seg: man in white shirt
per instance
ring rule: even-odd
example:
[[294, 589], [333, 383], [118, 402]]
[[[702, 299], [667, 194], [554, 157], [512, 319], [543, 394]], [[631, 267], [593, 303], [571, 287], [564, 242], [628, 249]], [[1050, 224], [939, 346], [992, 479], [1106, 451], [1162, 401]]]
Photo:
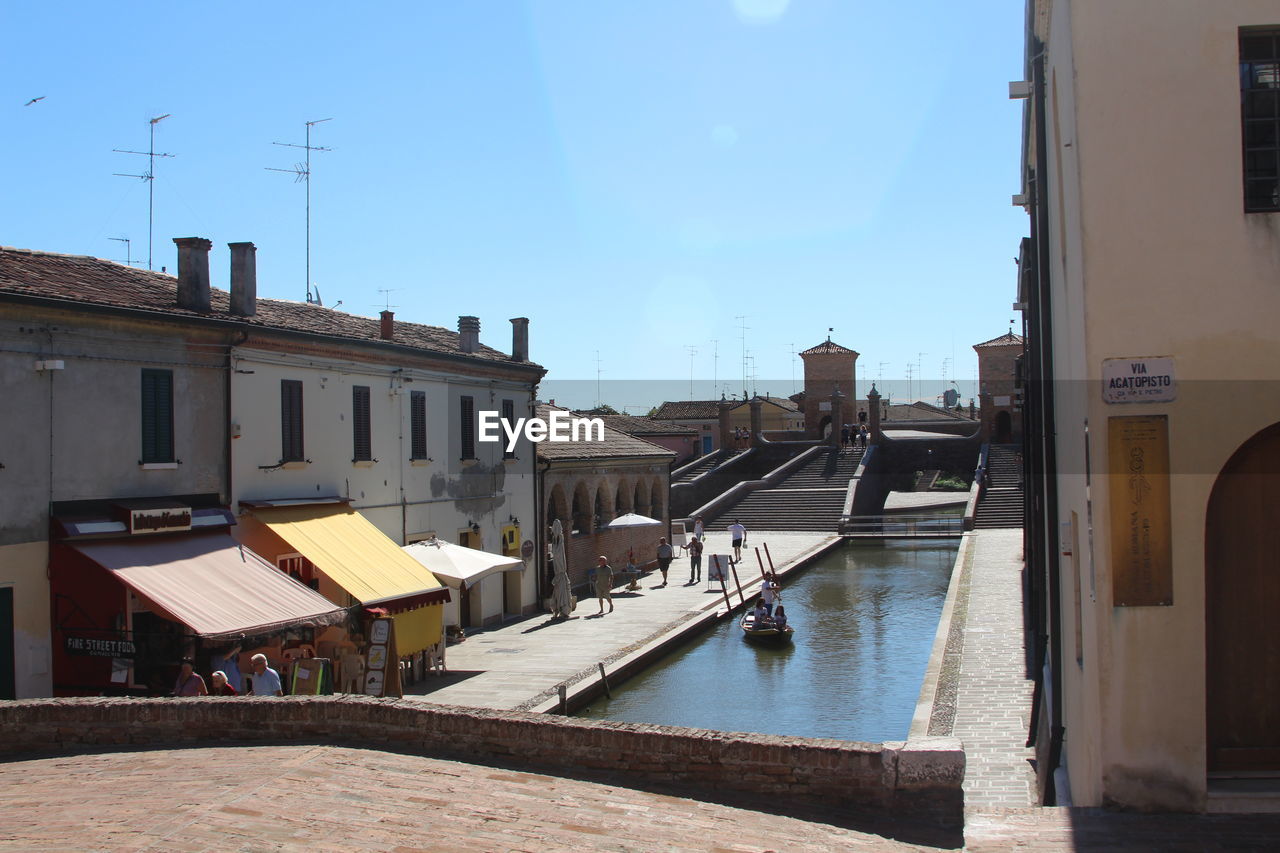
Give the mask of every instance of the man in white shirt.
[[731, 537], [734, 554], [735, 562], [741, 561], [741, 546], [745, 543], [746, 532], [745, 527], [737, 519], [729, 526], [728, 531]]
[[278, 672], [267, 666], [267, 657], [262, 654], [254, 654], [251, 660], [252, 671], [249, 677], [252, 689], [252, 694], [256, 696], [283, 696], [281, 680]]

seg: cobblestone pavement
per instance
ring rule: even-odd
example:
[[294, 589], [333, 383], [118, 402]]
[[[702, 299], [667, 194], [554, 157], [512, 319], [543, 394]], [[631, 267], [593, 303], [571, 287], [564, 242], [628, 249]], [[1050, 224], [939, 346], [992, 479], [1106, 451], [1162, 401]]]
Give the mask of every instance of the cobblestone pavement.
[[961, 739], [966, 752], [965, 809], [1011, 808], [1035, 805], [1035, 777], [1030, 761], [1034, 751], [1025, 747], [1030, 716], [1033, 683], [1025, 677], [1022, 611], [1022, 529], [975, 530], [971, 544], [967, 609], [952, 735]]
[[[425, 701], [474, 707], [505, 709], [529, 708], [538, 699], [554, 694], [556, 684], [593, 675], [598, 661], [607, 664], [662, 633], [708, 609], [723, 608], [724, 599], [718, 584], [714, 588], [705, 582], [710, 554], [731, 554], [729, 534], [723, 532], [707, 534], [702, 584], [689, 585], [688, 557], [677, 558], [670, 569], [668, 586], [663, 587], [656, 571], [642, 579], [640, 591], [614, 590], [614, 611], [599, 617], [597, 599], [580, 600], [571, 619], [556, 622], [543, 614], [479, 632], [447, 650], [448, 677], [428, 676], [405, 692], [422, 696]], [[833, 535], [810, 533], [770, 533], [750, 531], [738, 575], [745, 588], [760, 581], [755, 548], [766, 542], [775, 567], [781, 571], [812, 549], [837, 538]]]

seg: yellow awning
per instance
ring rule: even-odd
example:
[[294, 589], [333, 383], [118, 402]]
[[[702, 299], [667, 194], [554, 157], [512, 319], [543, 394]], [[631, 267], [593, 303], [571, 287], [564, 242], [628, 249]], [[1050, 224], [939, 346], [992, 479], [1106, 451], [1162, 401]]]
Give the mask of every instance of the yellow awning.
[[425, 568], [356, 511], [344, 506], [312, 506], [253, 509], [254, 516], [305, 557], [322, 573], [365, 606], [386, 606], [392, 610], [448, 600], [448, 590]]

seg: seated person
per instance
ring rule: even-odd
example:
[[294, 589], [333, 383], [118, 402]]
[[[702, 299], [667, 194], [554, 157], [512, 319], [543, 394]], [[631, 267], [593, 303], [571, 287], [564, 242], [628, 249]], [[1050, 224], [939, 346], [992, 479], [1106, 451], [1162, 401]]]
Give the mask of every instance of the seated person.
[[755, 606], [752, 616], [752, 621], [753, 627], [758, 628], [766, 627], [770, 621], [768, 615], [763, 599], [758, 599]]
[[780, 603], [775, 606], [773, 617], [773, 621], [776, 628], [781, 631], [785, 629], [787, 624], [787, 618], [783, 607]]

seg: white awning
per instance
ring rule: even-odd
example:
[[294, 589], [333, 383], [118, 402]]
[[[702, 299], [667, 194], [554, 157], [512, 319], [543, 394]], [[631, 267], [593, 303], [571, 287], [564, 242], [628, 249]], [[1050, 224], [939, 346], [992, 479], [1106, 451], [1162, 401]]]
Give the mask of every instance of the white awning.
[[520, 558], [508, 557], [452, 544], [438, 539], [434, 539], [403, 546], [403, 550], [429, 570], [436, 578], [452, 588], [471, 587], [485, 577], [498, 572], [522, 570], [525, 564]]

